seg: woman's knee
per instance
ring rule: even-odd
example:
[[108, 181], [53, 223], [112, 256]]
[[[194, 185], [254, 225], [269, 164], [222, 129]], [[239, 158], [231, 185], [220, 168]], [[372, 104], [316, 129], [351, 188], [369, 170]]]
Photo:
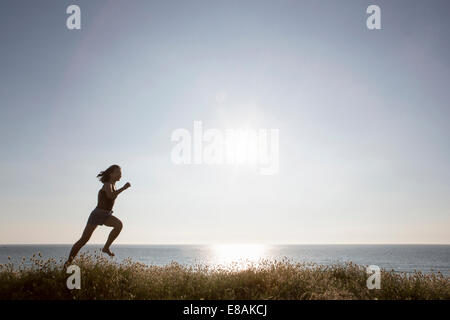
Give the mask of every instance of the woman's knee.
[[123, 227], [123, 223], [119, 220], [118, 219], [115, 227], [115, 228], [120, 231], [120, 229], [121, 231]]

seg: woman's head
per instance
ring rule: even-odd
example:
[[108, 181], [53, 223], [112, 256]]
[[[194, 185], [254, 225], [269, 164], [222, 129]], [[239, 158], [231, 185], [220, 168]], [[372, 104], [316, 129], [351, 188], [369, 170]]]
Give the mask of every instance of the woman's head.
[[108, 182], [112, 182], [112, 183], [120, 180], [121, 176], [121, 170], [120, 166], [116, 165], [112, 165], [104, 171], [101, 171], [97, 176], [100, 180], [100, 181], [104, 183]]

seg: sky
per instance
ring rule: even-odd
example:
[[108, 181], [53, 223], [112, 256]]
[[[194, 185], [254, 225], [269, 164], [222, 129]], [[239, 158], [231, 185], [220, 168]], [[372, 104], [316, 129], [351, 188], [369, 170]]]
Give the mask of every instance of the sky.
[[[236, 243], [304, 244], [365, 243], [450, 243], [450, 89], [449, 1], [325, 1], [250, 0], [128, 1], [40, 1], [2, 0], [0, 10], [0, 244], [49, 243], [72, 243], [79, 238], [102, 185], [95, 176], [112, 164], [120, 164], [123, 176], [117, 187], [128, 181], [133, 186], [118, 197], [113, 212], [125, 224], [116, 244], [199, 244]], [[193, 132], [194, 121], [201, 121], [204, 128], [232, 128], [277, 129], [279, 133], [279, 171], [272, 175], [257, 174], [251, 165], [175, 165], [171, 158], [173, 131], [181, 127]], [[66, 8], [74, 3], [81, 8], [81, 30], [68, 30]], [[381, 30], [368, 30], [366, 8], [373, 3], [381, 8]], [[104, 242], [110, 229], [102, 226], [95, 231], [90, 243]]]

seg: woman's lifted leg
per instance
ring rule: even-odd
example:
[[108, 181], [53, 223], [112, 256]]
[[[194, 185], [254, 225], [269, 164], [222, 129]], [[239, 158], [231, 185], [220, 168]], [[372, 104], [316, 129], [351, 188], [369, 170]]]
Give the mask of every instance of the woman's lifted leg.
[[110, 233], [103, 249], [102, 248], [102, 252], [106, 253], [111, 256], [114, 256], [114, 253], [111, 252], [109, 248], [112, 243], [117, 237], [120, 233], [123, 227], [122, 223], [118, 218], [114, 216], [109, 216], [105, 221], [104, 225], [108, 226], [113, 228]]

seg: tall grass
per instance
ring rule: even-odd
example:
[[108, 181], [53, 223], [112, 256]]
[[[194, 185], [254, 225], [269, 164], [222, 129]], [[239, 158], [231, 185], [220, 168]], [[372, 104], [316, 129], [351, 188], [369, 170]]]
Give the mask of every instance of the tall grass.
[[66, 285], [68, 275], [61, 262], [54, 259], [44, 260], [38, 255], [24, 261], [17, 267], [11, 263], [0, 265], [0, 299], [446, 299], [450, 299], [450, 278], [440, 274], [423, 274], [419, 272], [408, 274], [382, 270], [381, 275], [381, 289], [369, 290], [366, 285], [367, 275], [364, 267], [350, 263], [342, 265], [325, 266], [305, 263], [294, 263], [286, 259], [279, 261], [260, 260], [258, 264], [249, 264], [246, 269], [239, 269], [237, 265], [226, 268], [221, 266], [212, 267], [203, 265], [187, 266], [173, 262], [164, 266], [147, 265], [127, 259], [119, 264], [97, 253], [91, 254], [82, 254], [73, 263], [81, 268], [81, 289], [69, 290]]

